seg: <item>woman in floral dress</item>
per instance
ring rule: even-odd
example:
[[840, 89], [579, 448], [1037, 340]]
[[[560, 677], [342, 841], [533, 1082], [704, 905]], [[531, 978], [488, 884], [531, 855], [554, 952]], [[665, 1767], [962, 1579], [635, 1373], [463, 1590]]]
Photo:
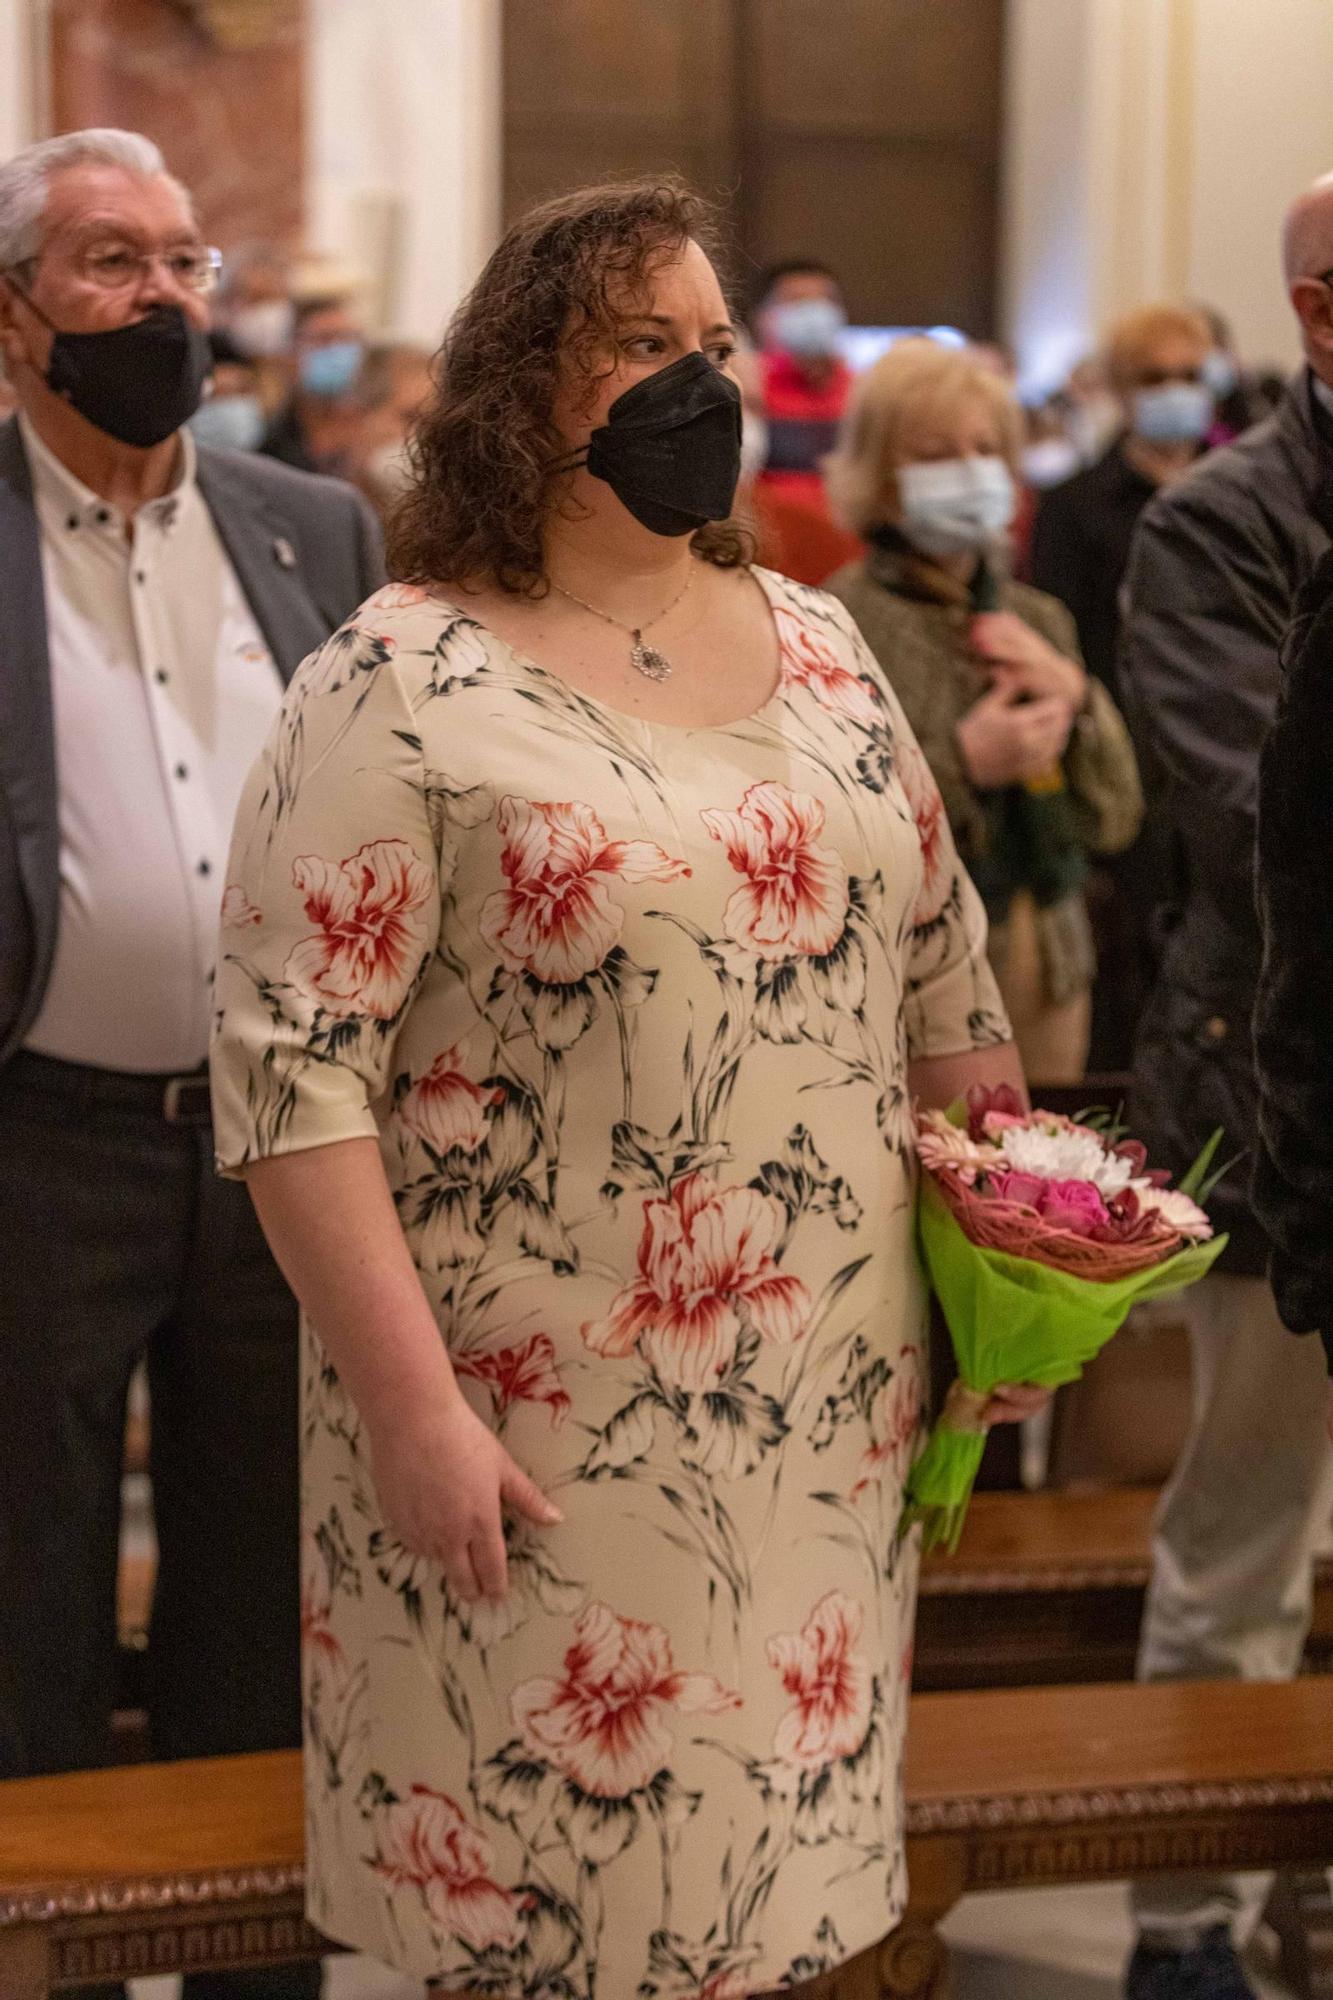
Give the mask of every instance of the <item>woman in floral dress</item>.
[[[452, 327], [391, 556], [401, 582], [378, 593], [299, 673], [240, 810], [225, 898], [214, 1061], [220, 1167], [243, 1176], [306, 1313], [304, 1631], [309, 1910], [319, 1929], [454, 1992], [524, 2000], [722, 1999], [805, 1983], [883, 1938], [905, 1903], [898, 1776], [911, 1658], [914, 1557], [894, 1532], [920, 1416], [925, 1299], [912, 1245], [911, 1101], [1020, 1077], [984, 954], [984, 922], [915, 741], [846, 612], [830, 598], [747, 566], [744, 533], [728, 520], [739, 437], [729, 326], [697, 202], [676, 185], [631, 184], [557, 201], [511, 230]], [[1033, 1392], [1011, 1391], [992, 1414], [1024, 1414]]]

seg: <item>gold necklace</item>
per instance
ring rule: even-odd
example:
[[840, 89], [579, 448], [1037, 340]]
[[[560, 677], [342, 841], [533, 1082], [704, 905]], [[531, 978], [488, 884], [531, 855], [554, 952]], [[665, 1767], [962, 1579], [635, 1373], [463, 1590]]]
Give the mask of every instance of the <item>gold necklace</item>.
[[643, 634], [666, 618], [680, 603], [691, 587], [694, 572], [692, 564], [683, 588], [664, 609], [643, 625], [634, 626], [594, 606], [550, 578], [551, 587], [574, 604], [631, 635], [630, 665], [648, 680], [660, 683], [669, 678], [673, 671], [672, 664], [658, 648], [644, 643]]

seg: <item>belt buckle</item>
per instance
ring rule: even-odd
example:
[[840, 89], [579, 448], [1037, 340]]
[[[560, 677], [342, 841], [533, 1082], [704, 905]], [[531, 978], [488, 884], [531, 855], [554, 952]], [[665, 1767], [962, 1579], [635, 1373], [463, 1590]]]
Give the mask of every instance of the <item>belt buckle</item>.
[[166, 1082], [163, 1097], [163, 1118], [170, 1125], [204, 1125], [211, 1122], [211, 1109], [208, 1076], [174, 1076]]

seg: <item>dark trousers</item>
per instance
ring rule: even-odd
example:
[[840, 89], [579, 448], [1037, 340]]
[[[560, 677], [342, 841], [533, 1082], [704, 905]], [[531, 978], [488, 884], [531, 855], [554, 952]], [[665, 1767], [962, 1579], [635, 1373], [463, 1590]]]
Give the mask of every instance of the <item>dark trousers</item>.
[[[300, 1741], [297, 1319], [294, 1305], [261, 1234], [245, 1187], [215, 1178], [208, 1123], [168, 1123], [161, 1083], [19, 1054], [0, 1073], [0, 1777], [53, 1773], [107, 1762], [116, 1670], [116, 1587], [123, 1443], [130, 1374], [146, 1358], [151, 1394], [151, 1469], [159, 1564], [146, 1663], [152, 1753], [170, 1759], [286, 1747]], [[186, 1980], [189, 1999], [303, 2000], [318, 1991], [318, 1967]]]

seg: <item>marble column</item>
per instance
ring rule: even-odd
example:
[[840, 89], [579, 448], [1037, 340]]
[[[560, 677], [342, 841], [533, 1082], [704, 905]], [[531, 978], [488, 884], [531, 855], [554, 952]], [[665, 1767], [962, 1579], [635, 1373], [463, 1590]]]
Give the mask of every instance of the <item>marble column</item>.
[[0, 0], [0, 160], [7, 159], [37, 137], [39, 81], [37, 57], [38, 43], [30, 0]]
[[367, 282], [373, 315], [387, 331], [435, 346], [451, 311], [467, 290], [497, 239], [500, 210], [500, 0], [308, 0], [309, 245], [357, 265]]

